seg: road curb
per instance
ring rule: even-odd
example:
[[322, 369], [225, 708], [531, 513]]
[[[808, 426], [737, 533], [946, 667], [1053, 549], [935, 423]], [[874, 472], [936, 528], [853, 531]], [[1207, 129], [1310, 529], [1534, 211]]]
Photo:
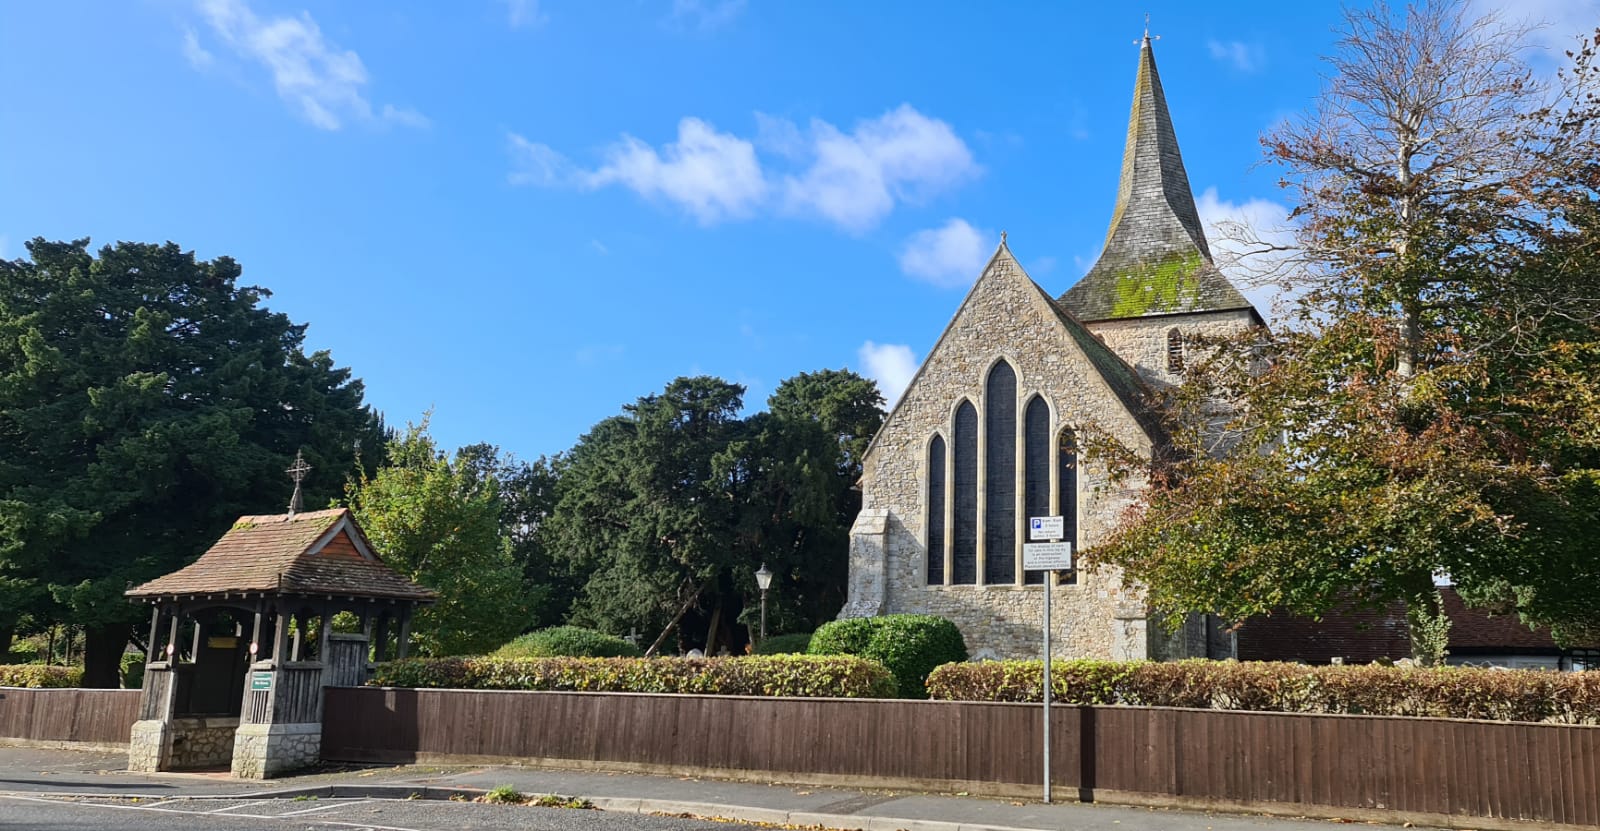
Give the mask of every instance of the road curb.
[[[964, 823], [860, 814], [843, 814], [786, 810], [715, 803], [621, 797], [586, 797], [579, 795], [561, 794], [564, 798], [585, 800], [597, 810], [621, 814], [660, 815], [822, 828], [838, 831], [1050, 831], [1054, 829]], [[11, 795], [68, 799], [179, 799], [201, 801], [245, 801], [300, 798], [337, 799], [420, 800], [444, 801], [477, 799], [489, 791], [481, 788], [410, 785], [334, 785], [287, 788], [240, 793], [169, 796], [146, 793], [126, 793], [0, 792], [0, 795]], [[547, 794], [525, 793], [536, 798]]]

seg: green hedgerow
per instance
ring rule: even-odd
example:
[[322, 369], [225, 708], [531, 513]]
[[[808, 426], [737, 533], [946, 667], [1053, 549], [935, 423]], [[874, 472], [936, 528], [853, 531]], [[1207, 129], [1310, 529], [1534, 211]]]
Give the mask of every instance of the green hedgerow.
[[24, 664], [20, 665], [0, 665], [0, 687], [65, 688], [76, 687], [80, 685], [83, 672], [82, 668], [41, 665], [37, 664]]
[[490, 654], [494, 657], [507, 658], [574, 657], [642, 657], [642, 651], [624, 639], [597, 631], [577, 626], [556, 626], [521, 635]]
[[812, 638], [812, 633], [797, 633], [772, 636], [760, 641], [754, 648], [753, 653], [759, 655], [794, 654], [805, 654]]
[[[1600, 673], [1485, 669], [1462, 667], [1410, 668], [1374, 665], [1314, 667], [1287, 663], [1190, 660], [1170, 663], [1079, 660], [1052, 663], [1052, 695], [1063, 704], [1092, 705], [1112, 704], [1278, 712], [1331, 713], [1565, 723], [1600, 724]], [[931, 698], [946, 700], [1031, 702], [1042, 699], [1042, 662], [1035, 660], [948, 664], [933, 671], [926, 682]]]
[[773, 655], [699, 659], [659, 658], [459, 658], [413, 659], [379, 664], [371, 685], [392, 687], [662, 693], [760, 696], [886, 698], [895, 696], [895, 679], [883, 666], [868, 660], [847, 656]]
[[929, 615], [885, 615], [871, 618], [857, 618], [833, 621], [823, 625], [813, 635], [807, 651], [810, 655], [855, 655], [881, 663], [894, 675], [902, 698], [927, 698], [924, 683], [930, 672], [942, 664], [965, 661], [968, 656], [963, 636], [954, 623], [941, 617]]

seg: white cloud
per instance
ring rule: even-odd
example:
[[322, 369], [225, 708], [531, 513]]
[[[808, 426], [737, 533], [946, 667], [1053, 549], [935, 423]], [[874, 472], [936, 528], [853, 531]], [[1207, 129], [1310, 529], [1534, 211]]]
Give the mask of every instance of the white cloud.
[[700, 31], [712, 31], [730, 23], [742, 13], [746, 4], [745, 0], [674, 0], [672, 11], [668, 19], [669, 24], [677, 27], [690, 28]]
[[897, 402], [914, 376], [918, 368], [918, 362], [909, 346], [901, 344], [878, 344], [869, 340], [860, 347], [858, 354], [862, 373], [875, 381], [890, 406]]
[[592, 249], [602, 256], [609, 256], [609, 248], [597, 239], [590, 239], [590, 245]]
[[921, 230], [913, 234], [907, 241], [899, 257], [900, 268], [906, 274], [943, 287], [955, 287], [968, 285], [976, 279], [992, 252], [992, 234], [976, 229], [962, 218], [951, 218], [941, 227]]
[[400, 108], [386, 103], [382, 109], [382, 116], [383, 120], [403, 126], [418, 128], [425, 128], [431, 126], [432, 121], [412, 108]]
[[[626, 133], [605, 151], [604, 162], [593, 170], [581, 169], [552, 147], [510, 133], [511, 183], [591, 189], [618, 184], [648, 198], [664, 200], [685, 209], [703, 224], [748, 217], [762, 211], [822, 217], [855, 234], [873, 227], [900, 202], [920, 200], [978, 174], [979, 169], [965, 144], [947, 124], [904, 105], [878, 118], [862, 122], [848, 135], [827, 122], [814, 120], [806, 133], [787, 120], [756, 113], [757, 131], [754, 140], [719, 130], [700, 118], [686, 117], [679, 122], [677, 140], [657, 148]], [[790, 172], [768, 170], [760, 153], [764, 154]]]
[[703, 224], [711, 224], [722, 219], [747, 216], [764, 197], [768, 186], [752, 143], [729, 133], [719, 133], [711, 124], [690, 116], [679, 121], [678, 141], [664, 145], [660, 151], [629, 135], [608, 150], [605, 164], [583, 177], [589, 188], [619, 183], [647, 198], [663, 198], [688, 210]]
[[1230, 65], [1242, 72], [1252, 72], [1262, 68], [1265, 62], [1264, 48], [1260, 44], [1237, 41], [1220, 41], [1213, 39], [1208, 41], [1207, 45], [1212, 58]]
[[507, 180], [514, 185], [557, 186], [571, 183], [576, 175], [573, 165], [567, 158], [547, 145], [531, 141], [516, 133], [509, 133], [508, 138], [509, 152], [512, 158], [512, 168]]
[[[373, 108], [364, 91], [370, 78], [358, 53], [342, 49], [326, 39], [309, 13], [292, 16], [261, 18], [242, 0], [199, 0], [200, 12], [215, 34], [240, 57], [262, 64], [271, 74], [278, 96], [308, 122], [322, 129], [337, 130], [350, 120], [373, 121]], [[414, 126], [426, 120], [416, 112], [385, 107], [381, 116], [386, 120]], [[188, 55], [189, 41], [186, 37], [185, 50]]]
[[590, 366], [619, 359], [624, 355], [626, 349], [624, 344], [611, 343], [587, 345], [577, 350], [574, 354], [575, 362], [582, 366]]
[[785, 203], [792, 210], [817, 214], [851, 232], [860, 233], [875, 225], [894, 208], [897, 201], [918, 201], [975, 175], [979, 171], [968, 148], [946, 122], [923, 115], [906, 103], [878, 118], [859, 123], [848, 135], [827, 122], [814, 120], [811, 125], [811, 150], [815, 161], [804, 174], [785, 178]]
[[1529, 35], [1530, 44], [1544, 53], [1548, 63], [1553, 66], [1565, 63], [1565, 52], [1575, 48], [1579, 36], [1593, 36], [1600, 23], [1600, 0], [1471, 0], [1469, 13], [1477, 16], [1494, 11], [1505, 22], [1516, 25], [1527, 25], [1536, 27]]
[[1278, 282], [1285, 278], [1295, 242], [1293, 228], [1288, 218], [1289, 210], [1284, 205], [1265, 199], [1253, 198], [1239, 204], [1221, 199], [1213, 186], [1201, 193], [1195, 203], [1214, 259], [1218, 266], [1265, 316], [1285, 297]]
[[193, 69], [204, 71], [214, 63], [214, 56], [200, 44], [196, 33], [192, 28], [184, 27], [182, 51], [185, 58]]
[[541, 11], [539, 0], [501, 0], [506, 7], [508, 24], [513, 28], [532, 28], [541, 26], [548, 21], [549, 16]]

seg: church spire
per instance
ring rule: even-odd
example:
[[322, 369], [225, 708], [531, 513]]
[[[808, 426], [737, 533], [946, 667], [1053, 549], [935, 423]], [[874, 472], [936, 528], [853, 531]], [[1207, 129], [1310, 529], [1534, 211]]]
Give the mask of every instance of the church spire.
[[1102, 253], [1086, 277], [1061, 297], [1061, 302], [1082, 319], [1093, 320], [1243, 308], [1251, 306], [1215, 268], [1194, 201], [1153, 54], [1152, 39], [1147, 27], [1142, 41], [1117, 198]]

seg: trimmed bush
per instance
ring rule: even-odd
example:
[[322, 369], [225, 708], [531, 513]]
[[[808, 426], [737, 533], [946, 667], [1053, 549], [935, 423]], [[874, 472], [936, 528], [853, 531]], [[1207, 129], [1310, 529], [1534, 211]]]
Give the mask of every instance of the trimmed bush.
[[[1052, 667], [1052, 693], [1062, 704], [1114, 704], [1280, 712], [1333, 713], [1513, 721], [1600, 724], [1600, 672], [1567, 673], [1450, 667], [1424, 669], [1374, 665], [1313, 667], [1287, 663], [1190, 660], [1170, 663], [1091, 661], [1056, 661]], [[926, 687], [935, 699], [989, 701], [1040, 701], [1042, 697], [1042, 661], [988, 662], [942, 665], [930, 675]]]
[[491, 653], [493, 657], [510, 658], [575, 657], [642, 657], [642, 651], [624, 639], [594, 630], [575, 626], [558, 626], [540, 630], [519, 636]]
[[895, 680], [883, 666], [867, 660], [846, 656], [775, 655], [700, 659], [656, 658], [539, 658], [517, 659], [492, 657], [415, 659], [379, 664], [372, 686], [427, 688], [668, 693], [716, 695], [867, 698], [894, 697]]
[[54, 666], [35, 664], [0, 665], [0, 687], [57, 688], [68, 688], [80, 686], [83, 672], [82, 668]]
[[950, 620], [930, 615], [885, 615], [871, 618], [856, 618], [833, 621], [823, 625], [813, 634], [807, 652], [812, 655], [854, 655], [882, 663], [894, 676], [902, 698], [927, 698], [924, 681], [934, 669], [942, 664], [965, 661], [968, 657], [965, 643], [960, 631]]
[[141, 654], [126, 653], [121, 657], [121, 676], [123, 689], [141, 689], [145, 671], [146, 657]]
[[759, 642], [753, 650], [755, 655], [796, 654], [805, 654], [812, 638], [812, 633], [799, 633], [772, 636]]

